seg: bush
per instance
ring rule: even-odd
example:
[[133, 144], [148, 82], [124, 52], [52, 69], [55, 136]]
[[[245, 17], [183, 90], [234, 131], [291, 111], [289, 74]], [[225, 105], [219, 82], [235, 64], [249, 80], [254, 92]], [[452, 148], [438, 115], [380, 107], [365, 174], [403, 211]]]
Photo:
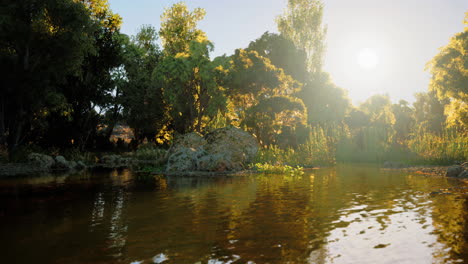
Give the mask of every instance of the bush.
[[159, 160], [164, 158], [167, 152], [165, 149], [158, 148], [156, 145], [152, 144], [143, 144], [138, 147], [134, 154], [135, 158], [139, 160]]
[[299, 176], [304, 174], [303, 169], [302, 167], [298, 166], [294, 167], [286, 165], [274, 165], [266, 163], [257, 163], [252, 166], [252, 170], [253, 169], [259, 172], [267, 174], [287, 174], [293, 176]]

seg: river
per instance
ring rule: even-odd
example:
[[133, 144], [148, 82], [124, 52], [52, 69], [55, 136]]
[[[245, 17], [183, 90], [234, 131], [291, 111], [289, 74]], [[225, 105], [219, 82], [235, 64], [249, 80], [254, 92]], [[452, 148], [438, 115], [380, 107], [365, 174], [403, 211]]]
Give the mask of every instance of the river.
[[301, 176], [275, 175], [254, 175], [242, 177], [192, 178], [137, 175], [128, 170], [6, 179], [0, 179], [0, 233], [1, 263], [185, 263], [189, 264], [258, 263], [373, 263], [468, 263], [468, 201], [465, 194], [468, 184], [455, 180], [380, 169], [374, 166], [358, 165], [340, 165], [335, 167], [311, 170]]

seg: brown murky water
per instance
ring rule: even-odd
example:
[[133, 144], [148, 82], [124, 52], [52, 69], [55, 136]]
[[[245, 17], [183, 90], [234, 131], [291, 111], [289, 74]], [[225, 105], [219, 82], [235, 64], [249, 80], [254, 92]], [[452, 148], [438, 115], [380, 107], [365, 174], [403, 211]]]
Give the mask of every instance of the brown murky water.
[[[55, 176], [0, 180], [0, 263], [205, 263], [213, 264], [230, 263], [403, 263], [468, 263], [468, 201], [464, 193], [466, 185], [455, 180], [407, 174], [365, 166], [342, 165], [337, 167], [310, 171], [301, 177], [281, 176], [255, 176], [231, 178], [189, 178], [136, 176], [127, 171], [64, 176]], [[430, 192], [448, 189], [437, 195]]]

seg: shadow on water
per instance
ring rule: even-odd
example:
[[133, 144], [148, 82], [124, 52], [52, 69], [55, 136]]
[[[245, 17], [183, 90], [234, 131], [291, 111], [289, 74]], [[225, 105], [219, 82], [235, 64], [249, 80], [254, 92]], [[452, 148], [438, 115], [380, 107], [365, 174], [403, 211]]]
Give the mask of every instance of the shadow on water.
[[[463, 190], [464, 184], [450, 179], [416, 175], [395, 171], [385, 171], [376, 167], [346, 165], [310, 171], [301, 177], [256, 175], [247, 177], [195, 178], [136, 175], [127, 170], [108, 172], [0, 180], [0, 246], [4, 253], [2, 262], [9, 263], [252, 263], [452, 263], [468, 261], [467, 234], [467, 200]], [[452, 194], [431, 195], [432, 191], [450, 188]]]

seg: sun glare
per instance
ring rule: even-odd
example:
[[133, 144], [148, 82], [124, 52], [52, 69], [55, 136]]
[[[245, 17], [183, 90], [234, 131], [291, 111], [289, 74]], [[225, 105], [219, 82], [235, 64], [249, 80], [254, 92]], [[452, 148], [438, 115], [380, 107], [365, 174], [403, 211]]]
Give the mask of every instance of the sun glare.
[[377, 65], [379, 61], [379, 59], [377, 55], [373, 50], [366, 48], [367, 49], [363, 49], [358, 53], [357, 60], [358, 63], [361, 68], [368, 70], [374, 69]]

